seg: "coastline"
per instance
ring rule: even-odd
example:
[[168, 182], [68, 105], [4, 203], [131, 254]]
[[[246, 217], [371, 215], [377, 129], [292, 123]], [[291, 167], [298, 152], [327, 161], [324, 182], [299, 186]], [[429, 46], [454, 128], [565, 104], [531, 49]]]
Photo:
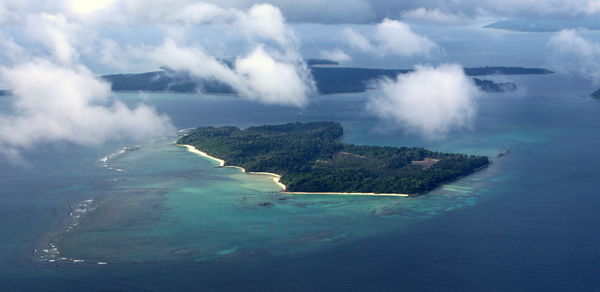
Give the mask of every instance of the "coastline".
[[210, 159], [218, 162], [220, 167], [224, 167], [225, 165], [225, 161], [223, 160], [209, 155], [205, 152], [199, 150], [193, 146], [192, 145], [180, 144], [174, 144], [177, 146], [185, 147], [189, 152], [194, 153], [199, 155]]
[[286, 191], [287, 187], [282, 183], [280, 181], [281, 175], [273, 173], [265, 172], [247, 172], [243, 167], [237, 166], [226, 166], [224, 160], [216, 157], [211, 156], [205, 152], [202, 151], [191, 145], [183, 144], [174, 144], [177, 146], [184, 147], [190, 152], [215, 161], [219, 163], [219, 167], [235, 168], [240, 170], [241, 172], [252, 175], [264, 175], [272, 177], [273, 180], [281, 189], [280, 193], [284, 194], [297, 195], [331, 195], [354, 196], [378, 196], [405, 197], [409, 197], [411, 194], [387, 193], [358, 193], [330, 192], [294, 192]]
[[239, 169], [241, 172], [252, 175], [263, 175], [272, 177], [273, 181], [281, 188], [282, 192], [288, 188], [284, 184], [280, 182], [281, 176], [277, 174], [273, 173], [263, 172], [247, 172], [243, 167], [237, 166], [226, 166], [224, 160], [211, 156], [205, 152], [202, 151], [191, 145], [181, 144], [175, 144], [176, 146], [180, 146], [185, 147], [188, 151], [213, 160], [219, 162], [219, 167], [234, 168]]

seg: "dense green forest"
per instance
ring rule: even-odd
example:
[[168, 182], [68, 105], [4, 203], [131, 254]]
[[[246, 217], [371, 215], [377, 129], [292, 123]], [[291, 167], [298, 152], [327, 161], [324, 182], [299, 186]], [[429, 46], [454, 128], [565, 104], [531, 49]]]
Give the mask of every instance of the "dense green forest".
[[[184, 72], [177, 72], [164, 67], [161, 71], [133, 74], [117, 74], [101, 76], [111, 84], [114, 91], [131, 90], [156, 91], [190, 92], [202, 91], [206, 93], [229, 94], [235, 94], [234, 90], [226, 84], [213, 80], [196, 80]], [[319, 94], [325, 94], [363, 92], [371, 87], [373, 81], [384, 77], [391, 78], [396, 78], [398, 74], [406, 74], [413, 70], [393, 69], [377, 69], [342, 67], [330, 66], [338, 64], [331, 61], [319, 59], [309, 59], [307, 60]], [[513, 67], [481, 67], [477, 68], [464, 68], [465, 74], [472, 76], [494, 75], [499, 74], [509, 75], [522, 74], [549, 74], [554, 72], [545, 69]], [[488, 92], [498, 92], [513, 91], [517, 89], [517, 85], [511, 82], [499, 83], [488, 80], [473, 78], [476, 85], [482, 90]], [[223, 62], [230, 65], [231, 60], [224, 60]]]
[[396, 193], [417, 194], [429, 191], [443, 183], [471, 173], [489, 164], [488, 157], [459, 154], [453, 154], [437, 152], [417, 147], [401, 147], [359, 146], [340, 142], [343, 132], [341, 125], [333, 122], [314, 122], [252, 127], [244, 130], [234, 127], [204, 127], [191, 130], [179, 139], [176, 143], [191, 145], [213, 156], [224, 159], [228, 165], [242, 166], [248, 171], [277, 173], [282, 175], [281, 182], [286, 185], [288, 191], [315, 192], [337, 192]]

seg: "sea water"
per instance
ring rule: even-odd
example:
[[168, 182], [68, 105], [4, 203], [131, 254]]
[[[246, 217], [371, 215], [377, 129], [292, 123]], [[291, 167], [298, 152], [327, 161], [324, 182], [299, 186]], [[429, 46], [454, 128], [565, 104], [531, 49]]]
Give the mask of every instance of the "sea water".
[[[587, 81], [556, 75], [509, 77], [523, 88], [518, 93], [481, 95], [474, 127], [432, 141], [390, 127], [363, 111], [369, 93], [322, 96], [305, 109], [261, 105], [231, 96], [211, 96], [196, 94], [115, 94], [117, 98], [133, 104], [143, 101], [170, 115], [177, 128], [231, 125], [242, 127], [296, 121], [339, 121], [345, 128], [344, 142], [369, 145], [422, 146], [435, 150], [489, 155], [494, 160], [490, 167], [419, 197], [403, 198], [312, 196], [290, 196], [277, 193], [278, 187], [267, 177], [251, 176], [230, 168], [215, 168], [215, 163], [173, 145], [176, 134], [149, 141], [116, 141], [92, 149], [66, 144], [47, 145], [25, 151], [27, 165], [17, 166], [4, 163], [0, 168], [0, 269], [0, 282], [4, 290], [124, 290], [139, 289], [163, 291], [167, 289], [234, 290], [347, 290], [351, 289], [374, 290], [592, 290], [598, 288], [598, 265], [600, 261], [600, 224], [598, 186], [600, 137], [597, 133], [600, 103], [585, 96], [594, 89]], [[498, 159], [495, 154], [510, 149], [509, 155]], [[259, 206], [264, 202], [273, 203], [270, 207]]]

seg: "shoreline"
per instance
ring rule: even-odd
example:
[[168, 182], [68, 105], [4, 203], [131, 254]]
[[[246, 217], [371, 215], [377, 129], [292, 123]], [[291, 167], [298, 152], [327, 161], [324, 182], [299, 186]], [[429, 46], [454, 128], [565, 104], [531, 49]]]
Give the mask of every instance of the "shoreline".
[[282, 192], [288, 188], [284, 184], [280, 182], [281, 176], [277, 174], [273, 173], [263, 172], [247, 172], [243, 167], [237, 166], [226, 166], [224, 160], [211, 156], [205, 152], [202, 151], [191, 145], [181, 144], [175, 144], [176, 146], [180, 146], [185, 147], [188, 151], [199, 155], [203, 157], [211, 159], [219, 163], [218, 167], [225, 168], [234, 168], [238, 169], [243, 173], [254, 175], [259, 175], [270, 176], [275, 183], [281, 188]]
[[218, 167], [225, 168], [235, 168], [240, 170], [241, 172], [252, 175], [263, 175], [272, 177], [273, 181], [281, 188], [280, 194], [301, 195], [330, 195], [353, 196], [378, 196], [385, 197], [383, 196], [396, 197], [407, 197], [411, 196], [410, 194], [388, 193], [363, 193], [353, 192], [349, 193], [339, 192], [294, 192], [286, 191], [287, 187], [282, 183], [280, 181], [281, 175], [273, 173], [265, 172], [250, 172], [246, 171], [243, 167], [237, 166], [226, 166], [224, 160], [216, 157], [211, 156], [205, 152], [202, 151], [191, 145], [183, 144], [174, 144], [177, 146], [184, 147], [190, 152], [215, 161], [219, 163]]
[[223, 160], [209, 155], [205, 152], [199, 150], [193, 146], [192, 145], [180, 144], [174, 144], [177, 146], [185, 147], [187, 150], [188, 151], [210, 159], [218, 162], [219, 163], [219, 167], [224, 167], [225, 165], [225, 161]]

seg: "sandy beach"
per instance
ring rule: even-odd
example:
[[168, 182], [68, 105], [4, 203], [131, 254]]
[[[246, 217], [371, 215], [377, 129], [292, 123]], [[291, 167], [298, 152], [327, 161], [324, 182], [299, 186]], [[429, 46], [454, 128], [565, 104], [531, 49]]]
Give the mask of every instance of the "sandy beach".
[[334, 195], [357, 196], [381, 196], [406, 197], [411, 196], [408, 194], [384, 193], [355, 193], [333, 192], [290, 192], [286, 191], [287, 187], [282, 183], [280, 181], [281, 177], [282, 176], [274, 173], [264, 172], [248, 172], [243, 168], [239, 166], [225, 166], [225, 161], [221, 159], [208, 155], [207, 153], [197, 149], [194, 146], [182, 144], [175, 144], [178, 146], [185, 147], [188, 151], [213, 160], [218, 162], [220, 167], [234, 168], [238, 169], [242, 172], [252, 175], [263, 175], [272, 177], [273, 181], [281, 188], [281, 194], [300, 195]]
[[252, 175], [261, 175], [268, 176], [272, 177], [273, 181], [280, 187], [282, 191], [286, 189], [286, 186], [280, 182], [281, 176], [277, 174], [273, 173], [263, 172], [248, 172], [243, 168], [239, 166], [225, 166], [225, 161], [221, 159], [208, 155], [207, 153], [197, 149], [194, 146], [182, 144], [176, 144], [176, 146], [180, 146], [185, 147], [188, 151], [199, 155], [213, 160], [218, 162], [220, 167], [234, 168], [238, 169], [242, 172]]
[[176, 144], [176, 146], [178, 146], [185, 147], [188, 151], [199, 155], [213, 160], [218, 162], [220, 164], [218, 165], [222, 167], [225, 165], [225, 161], [221, 159], [211, 156], [204, 152], [199, 150], [193, 146], [189, 145], [180, 144]]

